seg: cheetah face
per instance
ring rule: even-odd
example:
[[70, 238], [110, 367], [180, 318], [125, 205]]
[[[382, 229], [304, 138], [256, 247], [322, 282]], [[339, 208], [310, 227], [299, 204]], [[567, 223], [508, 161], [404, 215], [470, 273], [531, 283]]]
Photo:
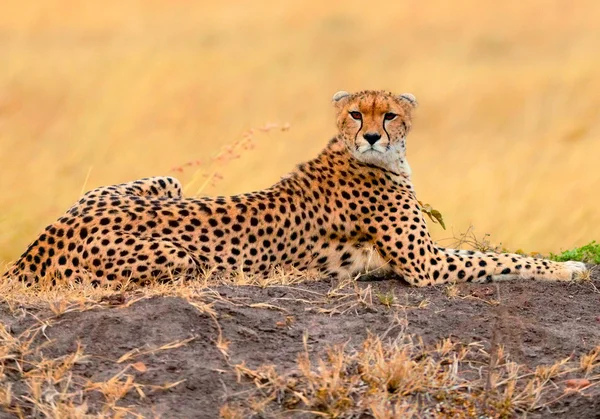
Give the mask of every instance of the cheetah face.
[[405, 138], [411, 128], [411, 114], [417, 103], [413, 95], [409, 94], [395, 95], [381, 91], [365, 91], [353, 94], [341, 91], [333, 95], [333, 102], [337, 111], [337, 123], [341, 138], [354, 157], [360, 161], [410, 175], [410, 169], [406, 161], [406, 147]]

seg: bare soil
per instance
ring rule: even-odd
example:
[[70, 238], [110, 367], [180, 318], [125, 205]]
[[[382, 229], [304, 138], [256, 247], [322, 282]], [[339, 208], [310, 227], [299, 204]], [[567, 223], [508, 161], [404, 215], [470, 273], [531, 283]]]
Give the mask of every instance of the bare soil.
[[[80, 344], [89, 358], [73, 367], [74, 381], [102, 383], [122, 371], [127, 362], [116, 363], [123, 355], [137, 348], [149, 350], [148, 354], [136, 354], [129, 362], [143, 362], [143, 371], [129, 370], [136, 382], [144, 385], [144, 399], [135, 391], [128, 392], [117, 404], [146, 417], [183, 418], [216, 418], [225, 403], [243, 402], [257, 387], [243, 376], [239, 381], [231, 366], [243, 362], [250, 368], [272, 363], [281, 372], [295, 369], [298, 353], [304, 351], [303, 335], [307, 333], [309, 353], [318, 355], [329, 345], [346, 342], [348, 348], [358, 347], [369, 333], [380, 334], [386, 332], [395, 315], [406, 318], [409, 333], [421, 336], [427, 344], [447, 338], [464, 343], [481, 342], [488, 348], [493, 335], [515, 361], [533, 369], [538, 365], [551, 364], [562, 358], [582, 355], [600, 344], [600, 273], [595, 272], [590, 283], [568, 284], [519, 281], [487, 285], [458, 284], [458, 296], [449, 296], [446, 287], [415, 289], [395, 280], [358, 281], [359, 289], [372, 288], [373, 304], [361, 304], [352, 299], [329, 299], [325, 297], [335, 284], [325, 281], [289, 286], [257, 287], [243, 286], [215, 288], [212, 299], [217, 319], [197, 309], [185, 299], [170, 297], [154, 297], [127, 304], [127, 297], [114, 301], [111, 307], [69, 312], [57, 317], [48, 309], [0, 306], [0, 319], [13, 337], [45, 319], [52, 319], [35, 340], [45, 358], [54, 358], [74, 352]], [[528, 417], [559, 418], [600, 418], [600, 389], [595, 386], [586, 391], [574, 392], [541, 411], [529, 413]], [[12, 382], [12, 393], [18, 397], [28, 391], [22, 379], [27, 372], [8, 371], [3, 379]], [[99, 392], [84, 392], [90, 413], [101, 412], [105, 399]], [[216, 347], [220, 330], [228, 343], [227, 357]], [[395, 294], [395, 305], [389, 308], [375, 296]], [[172, 349], [156, 350], [151, 349], [190, 338], [191, 340]], [[288, 413], [279, 416], [313, 417], [308, 413]], [[181, 382], [166, 390], [151, 387]], [[24, 405], [24, 414], [34, 416], [35, 410]]]

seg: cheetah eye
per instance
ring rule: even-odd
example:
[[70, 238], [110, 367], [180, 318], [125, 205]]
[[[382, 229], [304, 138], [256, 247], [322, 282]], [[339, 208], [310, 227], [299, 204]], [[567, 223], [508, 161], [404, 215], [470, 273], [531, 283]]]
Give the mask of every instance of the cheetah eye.
[[384, 120], [389, 121], [390, 121], [396, 118], [398, 114], [390, 113], [389, 112], [384, 115]]
[[352, 111], [350, 112], [349, 112], [352, 118], [356, 120], [361, 120], [362, 118], [362, 114], [360, 112], [356, 111]]

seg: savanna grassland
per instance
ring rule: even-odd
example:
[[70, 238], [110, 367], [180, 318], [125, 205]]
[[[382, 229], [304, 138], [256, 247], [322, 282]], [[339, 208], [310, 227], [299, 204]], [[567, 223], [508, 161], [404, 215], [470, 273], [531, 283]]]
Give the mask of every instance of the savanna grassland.
[[[0, 18], [0, 262], [15, 258], [42, 227], [60, 215], [85, 189], [152, 175], [176, 174], [187, 186], [186, 193], [229, 194], [266, 187], [301, 161], [314, 156], [335, 132], [329, 97], [336, 91], [370, 88], [414, 93], [421, 103], [409, 142], [409, 155], [419, 196], [442, 212], [451, 231], [433, 227], [435, 238], [444, 239], [473, 225], [477, 234], [490, 233], [493, 240], [513, 249], [546, 252], [570, 248], [600, 236], [598, 201], [600, 141], [600, 3], [592, 1], [483, 2], [479, 1], [387, 2], [203, 2], [131, 1], [81, 2], [68, 0], [39, 2], [6, 0]], [[275, 123], [291, 125], [289, 130], [256, 131], [249, 151], [242, 147], [225, 156], [241, 154], [240, 160], [210, 162], [226, 144], [243, 139], [248, 130]]]
[[[448, 230], [432, 225], [433, 236], [443, 243], [460, 235], [479, 246], [552, 254], [555, 259], [600, 262], [600, 168], [600, 2], [594, 0], [506, 2], [464, 0], [419, 2], [295, 1], [204, 2], [155, 0], [106, 2], [3, 0], [0, 12], [0, 271], [44, 228], [90, 188], [156, 175], [175, 175], [183, 181], [186, 195], [231, 194], [267, 187], [302, 161], [313, 157], [335, 133], [330, 97], [337, 90], [384, 89], [415, 94], [420, 104], [409, 140], [409, 156], [419, 197], [443, 213]], [[153, 284], [141, 289], [126, 283], [118, 290], [74, 286], [25, 288], [16, 281], [0, 282], [0, 417], [39, 418], [240, 418], [315, 417], [431, 418], [510, 417], [559, 418], [590, 417], [600, 411], [600, 335], [598, 309], [600, 271], [593, 265], [582, 280], [565, 283], [512, 281], [501, 284], [451, 284], [415, 290], [390, 277], [375, 281], [335, 280], [279, 270], [266, 279], [237, 275], [230, 281], [217, 281], [208, 274], [194, 281]]]

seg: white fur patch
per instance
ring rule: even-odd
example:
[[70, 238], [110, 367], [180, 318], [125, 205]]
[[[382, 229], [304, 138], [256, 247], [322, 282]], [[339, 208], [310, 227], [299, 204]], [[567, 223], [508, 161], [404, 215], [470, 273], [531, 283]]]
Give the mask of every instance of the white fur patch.
[[418, 103], [415, 96], [413, 94], [409, 93], [406, 93], [399, 95], [399, 98], [408, 102], [413, 106], [411, 107], [415, 107], [419, 104]]
[[344, 91], [337, 91], [333, 96], [332, 100], [335, 102], [336, 102], [342, 99], [342, 98], [350, 96], [350, 95], [348, 92]]
[[410, 178], [412, 171], [406, 158], [405, 152], [406, 148], [404, 138], [402, 140], [393, 144], [385, 146], [377, 143], [373, 146], [366, 143], [358, 146], [357, 150], [353, 152], [354, 156], [360, 161], [378, 166], [389, 170], [405, 177]]
[[585, 263], [574, 261], [568, 261], [563, 263], [564, 267], [571, 272], [572, 279], [578, 279], [583, 276], [584, 273], [587, 272], [587, 268], [585, 264]]

